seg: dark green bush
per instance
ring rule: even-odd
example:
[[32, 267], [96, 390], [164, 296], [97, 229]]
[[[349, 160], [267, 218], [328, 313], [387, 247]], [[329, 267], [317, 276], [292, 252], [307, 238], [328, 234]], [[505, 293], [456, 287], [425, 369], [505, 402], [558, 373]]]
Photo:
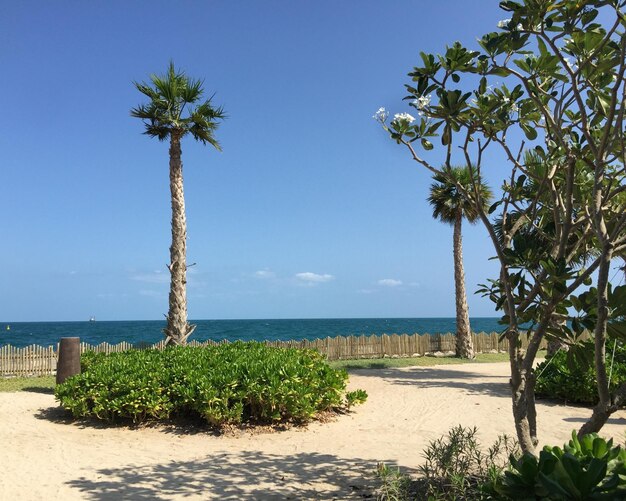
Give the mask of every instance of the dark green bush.
[[613, 447], [612, 440], [607, 441], [594, 434], [587, 435], [579, 440], [573, 431], [572, 439], [564, 448], [545, 446], [538, 458], [527, 453], [518, 459], [511, 458], [511, 470], [506, 472], [495, 489], [507, 499], [520, 499], [582, 500], [595, 499], [618, 500], [626, 499], [626, 451], [619, 446]]
[[[536, 386], [536, 394], [541, 397], [562, 399], [567, 402], [589, 404], [596, 404], [598, 400], [595, 368], [592, 362], [584, 363], [582, 358], [573, 356], [563, 351], [559, 351], [554, 356], [539, 364], [536, 370], [538, 376]], [[626, 381], [626, 346], [618, 342], [611, 372], [611, 390], [616, 389], [622, 381]], [[614, 342], [608, 342], [607, 347], [607, 370], [609, 370], [613, 356]]]
[[105, 420], [127, 418], [137, 422], [154, 419], [158, 420], [178, 416], [199, 416], [214, 426], [244, 422], [269, 423], [289, 421], [306, 422], [320, 412], [365, 401], [366, 395], [362, 390], [346, 393], [347, 374], [345, 370], [333, 370], [316, 350], [271, 348], [261, 343], [235, 343], [211, 347], [179, 347], [162, 350], [128, 351], [104, 356], [100, 354], [85, 354], [81, 361], [84, 372], [68, 379], [56, 388], [55, 395], [63, 407], [71, 411], [75, 417], [94, 417]]

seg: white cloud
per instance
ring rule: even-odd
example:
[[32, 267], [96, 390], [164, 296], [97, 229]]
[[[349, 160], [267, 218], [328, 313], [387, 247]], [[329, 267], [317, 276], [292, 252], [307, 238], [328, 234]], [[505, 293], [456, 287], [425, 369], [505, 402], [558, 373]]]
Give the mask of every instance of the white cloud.
[[143, 296], [150, 297], [158, 298], [165, 297], [165, 293], [153, 290], [151, 290], [143, 289], [139, 291], [139, 295]]
[[299, 280], [308, 284], [312, 284], [328, 282], [336, 278], [332, 275], [328, 274], [318, 274], [310, 272], [302, 272], [296, 274], [295, 277]]
[[357, 293], [362, 294], [372, 294], [376, 292], [374, 289], [359, 289], [358, 288]]
[[254, 277], [260, 279], [270, 279], [275, 277], [275, 273], [268, 269], [262, 269], [264, 270], [259, 270], [254, 273]]
[[386, 278], [388, 279], [382, 279], [377, 281], [378, 285], [389, 287], [396, 287], [402, 285], [403, 281], [394, 279]]

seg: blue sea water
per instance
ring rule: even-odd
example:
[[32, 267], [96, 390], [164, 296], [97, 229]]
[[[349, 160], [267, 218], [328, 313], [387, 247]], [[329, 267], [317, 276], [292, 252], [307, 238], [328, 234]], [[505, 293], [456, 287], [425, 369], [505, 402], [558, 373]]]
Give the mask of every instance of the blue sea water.
[[[455, 318], [360, 318], [358, 319], [286, 319], [264, 320], [201, 320], [191, 321], [198, 326], [190, 339], [199, 341], [212, 340], [291, 340], [312, 339], [338, 336], [404, 333], [435, 334], [455, 331]], [[85, 321], [81, 322], [21, 322], [0, 324], [0, 346], [8, 344], [19, 347], [27, 346], [32, 344], [46, 346], [57, 343], [61, 337], [80, 337], [82, 341], [92, 344], [106, 342], [113, 344], [125, 341], [133, 344], [143, 342], [154, 343], [163, 339], [162, 330], [165, 326], [165, 321]], [[500, 332], [503, 328], [498, 323], [496, 318], [472, 318], [471, 323], [473, 332]]]

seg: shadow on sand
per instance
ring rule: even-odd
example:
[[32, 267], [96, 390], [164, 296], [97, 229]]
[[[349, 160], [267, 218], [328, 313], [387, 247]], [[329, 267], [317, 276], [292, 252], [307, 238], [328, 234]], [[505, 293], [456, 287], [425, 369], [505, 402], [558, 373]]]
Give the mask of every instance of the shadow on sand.
[[[219, 436], [228, 433], [242, 432], [251, 427], [227, 428], [222, 430], [211, 427], [199, 417], [180, 417], [166, 421], [151, 421], [136, 423], [129, 419], [120, 419], [113, 421], [106, 421], [93, 418], [73, 418], [71, 412], [59, 406], [42, 408], [34, 414], [34, 418], [60, 424], [71, 425], [81, 429], [109, 429], [113, 428], [136, 429], [155, 428], [162, 432], [177, 435], [206, 435]], [[268, 432], [281, 431], [287, 427], [277, 425], [266, 427]]]
[[20, 391], [35, 393], [46, 394], [53, 395], [54, 393], [54, 388], [51, 388], [36, 386], [29, 387], [31, 386], [27, 387], [25, 387]]
[[470, 394], [487, 395], [510, 398], [509, 376], [486, 375], [473, 371], [471, 366], [464, 367], [454, 370], [447, 369], [440, 366], [438, 367], [419, 367], [354, 370], [350, 373], [357, 376], [374, 377], [379, 377], [392, 384], [409, 385], [419, 388], [454, 388], [461, 389]]
[[79, 491], [84, 499], [101, 500], [161, 500], [175, 497], [201, 499], [240, 500], [326, 500], [373, 499], [376, 480], [374, 476], [376, 465], [364, 460], [339, 458], [333, 455], [313, 453], [300, 453], [289, 456], [272, 455], [256, 451], [234, 453], [222, 453], [191, 461], [166, 461], [162, 464], [128, 465], [118, 468], [104, 468], [96, 471], [91, 479], [80, 477], [66, 483]]

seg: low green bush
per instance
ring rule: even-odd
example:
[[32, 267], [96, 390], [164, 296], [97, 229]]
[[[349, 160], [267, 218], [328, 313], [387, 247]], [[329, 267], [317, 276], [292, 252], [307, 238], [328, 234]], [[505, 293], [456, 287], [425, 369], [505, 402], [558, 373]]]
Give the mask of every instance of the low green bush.
[[477, 437], [477, 428], [466, 428], [459, 425], [449, 430], [448, 434], [430, 442], [428, 446], [423, 452], [425, 462], [419, 467], [420, 477], [412, 479], [398, 469], [391, 468], [380, 462], [378, 466], [377, 474], [381, 484], [379, 488], [377, 497], [379, 501], [431, 501], [482, 500], [502, 499], [495, 489], [504, 471], [509, 467], [509, 457], [516, 457], [520, 454], [517, 441], [505, 435], [499, 436], [492, 446], [485, 451], [481, 446]]
[[581, 500], [596, 499], [617, 500], [626, 499], [626, 451], [619, 446], [613, 447], [612, 440], [607, 441], [594, 434], [587, 435], [579, 440], [573, 431], [572, 439], [564, 448], [545, 446], [538, 458], [527, 453], [518, 459], [512, 458], [510, 471], [505, 472], [500, 483], [496, 486], [496, 491], [507, 499], [522, 500], [533, 499], [570, 500]]
[[516, 442], [503, 435], [485, 452], [476, 439], [477, 429], [458, 426], [449, 430], [448, 435], [431, 442], [424, 452], [425, 462], [420, 468], [421, 477], [412, 479], [397, 469], [379, 463], [377, 471], [381, 484], [377, 494], [380, 501], [436, 501], [471, 500], [588, 500], [599, 499], [616, 501], [626, 499], [626, 450], [594, 434], [586, 435], [579, 440], [574, 430], [571, 441], [562, 448], [547, 446], [540, 451], [539, 457], [528, 454], [521, 455]]
[[[538, 376], [535, 389], [538, 397], [555, 398], [568, 402], [595, 405], [598, 401], [595, 366], [591, 360], [573, 356], [564, 351], [559, 351], [555, 355], [538, 365], [536, 369]], [[613, 358], [614, 342], [608, 342], [607, 347], [607, 369], [611, 374], [611, 390], [616, 389], [622, 382], [626, 381], [626, 346], [618, 342]]]
[[422, 499], [452, 500], [463, 499], [491, 499], [495, 486], [508, 465], [509, 457], [519, 455], [519, 450], [516, 440], [502, 434], [486, 452], [481, 447], [477, 437], [477, 428], [466, 428], [458, 426], [451, 429], [447, 435], [431, 442], [424, 452], [425, 462], [419, 469], [423, 476], [419, 490], [423, 495]]
[[401, 472], [398, 467], [394, 468], [390, 467], [383, 463], [379, 463], [377, 467], [377, 476], [380, 481], [380, 486], [378, 490], [377, 501], [406, 501], [410, 499], [410, 494], [411, 480], [409, 476]]
[[177, 416], [198, 416], [215, 426], [248, 422], [258, 423], [307, 422], [320, 412], [353, 405], [364, 401], [368, 397], [362, 389], [346, 393], [347, 371], [332, 369], [321, 354], [313, 350], [272, 348], [257, 342], [237, 342], [213, 347], [178, 347], [161, 350], [133, 350], [108, 355], [86, 354], [81, 359], [82, 373], [72, 377], [56, 387], [55, 394], [58, 401], [76, 417], [93, 417], [104, 420], [131, 419], [135, 422], [166, 419]]

